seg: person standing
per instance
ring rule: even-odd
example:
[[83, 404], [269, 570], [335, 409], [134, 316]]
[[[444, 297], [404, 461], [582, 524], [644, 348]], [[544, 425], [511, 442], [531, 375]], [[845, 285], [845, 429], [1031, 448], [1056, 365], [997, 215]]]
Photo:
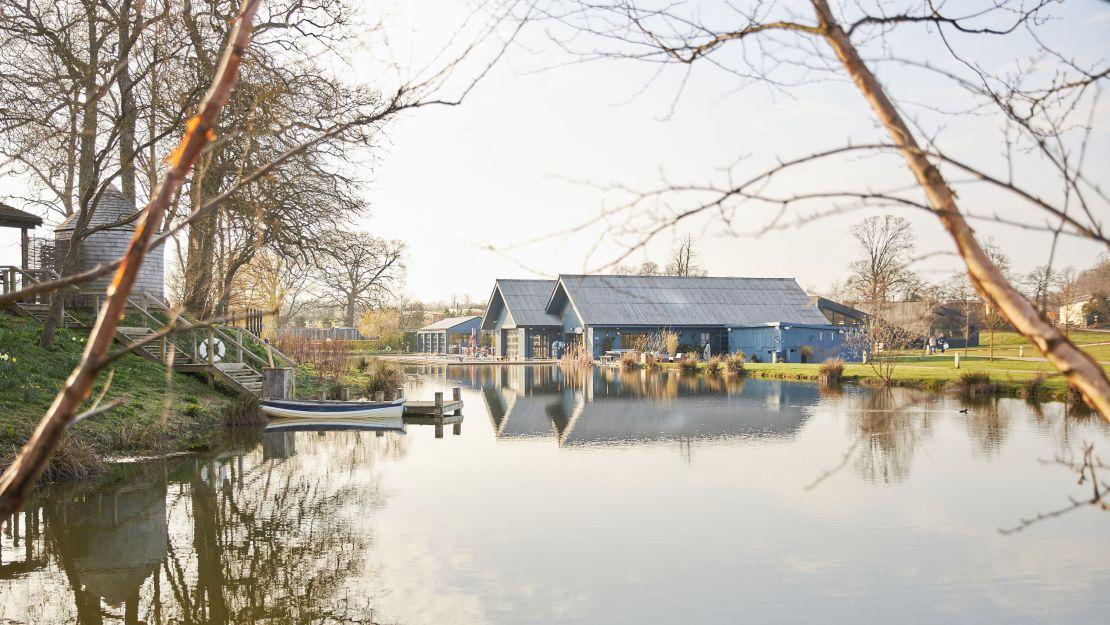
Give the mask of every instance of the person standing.
[[705, 360], [709, 360], [711, 356], [711, 350], [710, 343], [707, 339], [704, 344], [703, 350], [704, 358]]

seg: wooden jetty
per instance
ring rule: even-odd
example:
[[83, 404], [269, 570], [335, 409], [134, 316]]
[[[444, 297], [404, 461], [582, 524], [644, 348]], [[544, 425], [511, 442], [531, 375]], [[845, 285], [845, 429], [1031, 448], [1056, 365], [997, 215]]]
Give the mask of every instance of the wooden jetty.
[[405, 405], [404, 412], [404, 417], [431, 417], [442, 418], [446, 416], [462, 416], [463, 402], [461, 398], [461, 390], [458, 386], [452, 390], [452, 397], [451, 401], [445, 401], [444, 392], [436, 392], [432, 401], [420, 401], [408, 400]]
[[403, 420], [406, 425], [432, 425], [435, 429], [435, 438], [444, 438], [444, 426], [452, 425], [452, 435], [460, 435], [463, 420], [462, 409], [461, 388], [455, 387], [452, 391], [452, 397], [451, 401], [445, 401], [443, 392], [436, 392], [432, 401], [407, 401], [403, 413]]

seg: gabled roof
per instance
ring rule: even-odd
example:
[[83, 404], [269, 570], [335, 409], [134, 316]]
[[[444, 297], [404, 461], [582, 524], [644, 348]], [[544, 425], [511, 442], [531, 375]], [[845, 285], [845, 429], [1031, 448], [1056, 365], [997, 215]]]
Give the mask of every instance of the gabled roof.
[[775, 322], [826, 325], [828, 321], [793, 278], [694, 277], [656, 276], [562, 275], [548, 300], [549, 308], [559, 291], [563, 289], [585, 324], [621, 326], [747, 326]]
[[481, 317], [473, 316], [467, 316], [463, 317], [456, 317], [446, 318], [418, 329], [420, 331], [440, 331], [449, 330], [474, 320], [479, 320]]
[[557, 280], [527, 279], [497, 279], [483, 322], [483, 328], [488, 329], [487, 324], [490, 319], [496, 318], [496, 301], [499, 296], [507, 311], [507, 317], [511, 318], [514, 327], [532, 326], [558, 326], [562, 323], [557, 315], [549, 314], [546, 310], [548, 298], [556, 284]]
[[0, 227], [31, 228], [41, 226], [43, 222], [42, 218], [32, 214], [15, 208], [6, 204], [0, 203]]

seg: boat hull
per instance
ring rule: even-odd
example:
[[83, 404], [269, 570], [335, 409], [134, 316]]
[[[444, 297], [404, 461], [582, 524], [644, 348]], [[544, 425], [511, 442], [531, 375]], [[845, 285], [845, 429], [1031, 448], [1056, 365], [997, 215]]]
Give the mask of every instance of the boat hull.
[[331, 422], [347, 420], [386, 419], [401, 419], [405, 404], [404, 398], [392, 401], [380, 402], [370, 402], [267, 400], [260, 402], [261, 411], [268, 417], [282, 419], [315, 420], [323, 422]]

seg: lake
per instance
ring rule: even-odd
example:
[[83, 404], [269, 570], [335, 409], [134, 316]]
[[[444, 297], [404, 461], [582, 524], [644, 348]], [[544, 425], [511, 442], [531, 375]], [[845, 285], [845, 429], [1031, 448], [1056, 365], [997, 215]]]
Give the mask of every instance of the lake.
[[1097, 417], [1068, 415], [1060, 403], [1035, 407], [1010, 399], [967, 407], [952, 397], [846, 386], [840, 392], [824, 392], [812, 383], [597, 370], [566, 375], [554, 366], [448, 367], [411, 366], [410, 398], [429, 398], [436, 391], [462, 386], [466, 417], [459, 428], [408, 425], [405, 432], [234, 432], [207, 454], [121, 465], [101, 479], [40, 488], [29, 508], [10, 522], [0, 542], [0, 623], [490, 623], [1105, 623], [1110, 610], [1110, 513], [1086, 506], [1005, 534], [1028, 519], [1090, 496], [1090, 487], [1056, 461], [1092, 442], [1104, 458], [1110, 456], [1110, 431]]

